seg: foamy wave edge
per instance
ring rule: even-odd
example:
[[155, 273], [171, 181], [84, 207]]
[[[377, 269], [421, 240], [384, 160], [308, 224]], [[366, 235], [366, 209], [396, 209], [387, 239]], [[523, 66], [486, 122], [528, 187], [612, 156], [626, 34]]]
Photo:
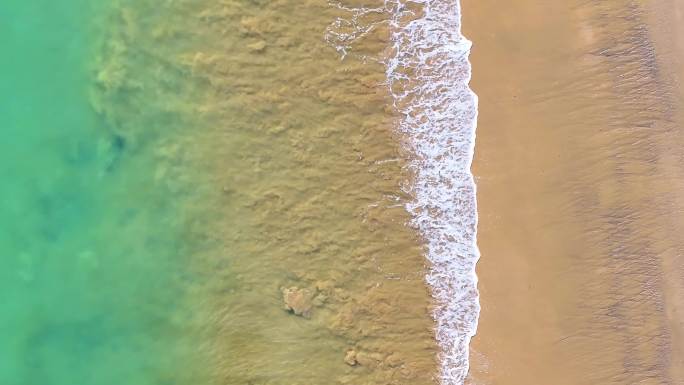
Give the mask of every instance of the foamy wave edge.
[[[430, 264], [426, 278], [435, 301], [436, 337], [440, 347], [440, 382], [444, 385], [464, 384], [469, 370], [469, 344], [477, 329], [480, 308], [475, 267], [480, 256], [477, 244], [477, 215], [476, 186], [471, 169], [474, 151], [478, 104], [477, 95], [470, 89], [471, 65], [468, 59], [472, 43], [461, 34], [461, 10], [459, 0], [386, 0], [380, 8], [346, 8], [337, 3], [331, 3], [353, 13], [350, 20], [338, 19], [326, 36], [344, 57], [354, 40], [370, 32], [374, 25], [362, 25], [359, 21], [365, 14], [382, 13], [388, 15], [391, 36], [389, 56], [380, 60], [385, 64], [388, 84], [395, 107], [401, 117], [397, 129], [406, 136], [411, 158], [409, 165], [415, 180], [406, 189], [415, 199], [405, 206], [413, 216], [412, 223], [420, 232], [426, 242], [426, 257]], [[336, 32], [335, 28], [345, 27], [346, 33]]]

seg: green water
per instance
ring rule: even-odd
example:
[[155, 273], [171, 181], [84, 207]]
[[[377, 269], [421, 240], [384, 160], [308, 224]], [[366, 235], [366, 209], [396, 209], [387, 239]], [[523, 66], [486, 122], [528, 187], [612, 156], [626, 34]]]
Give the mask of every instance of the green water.
[[193, 280], [186, 265], [193, 248], [185, 240], [183, 194], [164, 183], [156, 183], [154, 176], [160, 165], [152, 153], [156, 137], [134, 145], [126, 138], [115, 134], [90, 106], [93, 48], [103, 26], [95, 22], [107, 5], [83, 0], [7, 0], [0, 2], [0, 41], [3, 51], [0, 57], [0, 220], [0, 385], [203, 384], [192, 320], [193, 308], [186, 289]]

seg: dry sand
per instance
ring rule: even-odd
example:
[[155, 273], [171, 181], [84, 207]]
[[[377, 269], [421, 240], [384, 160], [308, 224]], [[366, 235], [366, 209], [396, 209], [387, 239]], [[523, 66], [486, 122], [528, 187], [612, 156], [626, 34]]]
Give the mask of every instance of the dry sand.
[[[684, 81], [684, 1], [680, 0], [648, 1], [649, 25], [657, 55], [663, 81], [670, 86], [673, 93], [673, 98], [677, 107], [673, 121], [680, 130], [684, 127]], [[676, 252], [670, 253], [663, 260], [663, 269], [666, 281], [666, 310], [668, 318], [671, 341], [671, 379], [673, 384], [684, 384], [684, 259], [679, 248]], [[672, 226], [675, 230], [684, 228], [684, 219], [682, 215], [674, 215]], [[684, 184], [680, 179], [677, 183], [673, 183], [671, 188], [684, 192]], [[678, 197], [677, 207], [684, 207], [684, 197], [681, 193]], [[675, 153], [672, 160], [675, 164], [671, 167], [677, 167], [677, 162], [681, 160]]]
[[[480, 326], [472, 345], [472, 384], [569, 384], [681, 384], [681, 303], [681, 227], [683, 171], [682, 167], [681, 88], [673, 79], [681, 79], [681, 38], [670, 38], [680, 26], [681, 11], [673, 12], [675, 2], [643, 3], [620, 1], [598, 3], [574, 0], [561, 2], [525, 1], [463, 0], [464, 32], [473, 42], [473, 88], [480, 98], [480, 113], [474, 170], [477, 177], [480, 218], [479, 240], [482, 256], [478, 267], [482, 306]], [[653, 9], [662, 9], [659, 18], [654, 17]]]

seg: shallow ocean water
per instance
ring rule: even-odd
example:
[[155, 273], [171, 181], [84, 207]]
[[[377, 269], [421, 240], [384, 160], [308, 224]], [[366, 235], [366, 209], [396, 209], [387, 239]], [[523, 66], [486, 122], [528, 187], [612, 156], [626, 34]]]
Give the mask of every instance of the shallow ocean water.
[[153, 180], [159, 161], [149, 149], [157, 140], [151, 136], [147, 143], [134, 143], [113, 130], [91, 104], [93, 58], [101, 28], [96, 25], [109, 5], [76, 0], [65, 2], [37, 1], [7, 1], [0, 3], [0, 33], [5, 53], [0, 64], [0, 125], [3, 137], [0, 147], [0, 270], [0, 341], [0, 382], [7, 385], [40, 384], [118, 384], [125, 383], [172, 384], [185, 383], [186, 373], [200, 379], [194, 369], [198, 353], [187, 341], [193, 334], [191, 316], [194, 305], [186, 301], [183, 280], [192, 279], [186, 258], [193, 245], [184, 239], [182, 201], [189, 195]]
[[[430, 295], [424, 283], [426, 268], [422, 246], [404, 206], [411, 199], [401, 187], [409, 179], [389, 102], [383, 67], [354, 55], [343, 60], [324, 39], [327, 26], [344, 12], [324, 2], [187, 0], [170, 2], [121, 0], [105, 4], [84, 1], [67, 4], [7, 2], [0, 5], [0, 27], [13, 59], [2, 62], [2, 123], [0, 209], [1, 302], [0, 327], [0, 383], [11, 385], [59, 384], [327, 384], [334, 383], [431, 384], [436, 381], [437, 359]], [[283, 292], [295, 288], [313, 302], [305, 318], [286, 310]], [[356, 52], [378, 55], [387, 45], [386, 29], [356, 46]]]

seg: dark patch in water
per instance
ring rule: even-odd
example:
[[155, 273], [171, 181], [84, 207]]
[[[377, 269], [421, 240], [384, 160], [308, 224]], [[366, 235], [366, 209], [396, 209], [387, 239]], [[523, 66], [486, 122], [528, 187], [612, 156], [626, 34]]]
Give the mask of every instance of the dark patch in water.
[[106, 173], [110, 173], [114, 172], [119, 162], [122, 157], [127, 145], [127, 142], [124, 136], [118, 134], [114, 134], [111, 139], [110, 146], [110, 151], [111, 153], [106, 164], [105, 169]]
[[113, 139], [112, 140], [112, 147], [115, 151], [120, 153], [123, 152], [126, 146], [126, 140], [123, 136], [119, 135], [114, 135]]

